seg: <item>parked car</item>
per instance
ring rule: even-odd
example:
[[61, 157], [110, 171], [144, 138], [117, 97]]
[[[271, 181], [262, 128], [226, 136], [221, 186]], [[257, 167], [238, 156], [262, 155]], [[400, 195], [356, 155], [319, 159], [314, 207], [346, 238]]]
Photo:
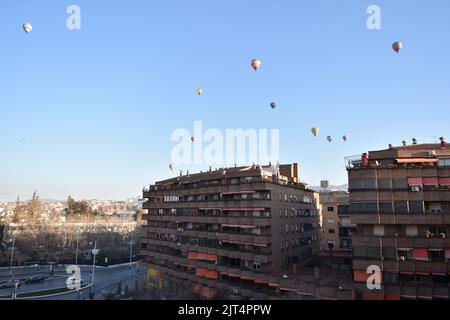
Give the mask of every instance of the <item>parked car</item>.
[[0, 289], [5, 289], [14, 288], [15, 286], [20, 287], [21, 283], [21, 281], [20, 280], [17, 280], [13, 281], [9, 281], [3, 284], [0, 284]]
[[42, 283], [49, 277], [42, 275], [38, 276], [33, 276], [25, 280], [25, 284], [33, 284], [38, 283]]

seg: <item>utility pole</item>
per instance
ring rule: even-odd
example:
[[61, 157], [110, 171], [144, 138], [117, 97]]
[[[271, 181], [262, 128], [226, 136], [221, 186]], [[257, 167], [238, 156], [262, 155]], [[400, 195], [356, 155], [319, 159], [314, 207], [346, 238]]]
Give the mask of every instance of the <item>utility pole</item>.
[[131, 279], [132, 267], [132, 235], [130, 232], [130, 253], [129, 268], [129, 279]]
[[97, 248], [97, 242], [95, 239], [94, 248], [92, 251], [93, 257], [92, 275], [91, 279], [92, 289], [91, 289], [93, 297], [95, 294], [95, 286], [94, 282], [95, 278], [95, 273], [96, 255], [97, 255], [99, 251]]
[[13, 234], [12, 241], [11, 257], [10, 262], [10, 272], [11, 282], [13, 279], [13, 273], [12, 269], [13, 265], [14, 252], [15, 242], [15, 238]]
[[78, 265], [78, 257], [79, 241], [79, 233], [77, 232], [76, 248], [75, 264], [76, 265]]

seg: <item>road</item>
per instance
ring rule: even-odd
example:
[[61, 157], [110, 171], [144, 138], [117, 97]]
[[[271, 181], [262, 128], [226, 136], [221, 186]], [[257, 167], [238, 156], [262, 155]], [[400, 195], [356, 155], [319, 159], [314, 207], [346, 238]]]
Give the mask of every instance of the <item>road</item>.
[[[132, 283], [136, 280], [137, 273], [141, 277], [145, 275], [145, 269], [137, 269], [137, 263], [131, 265], [131, 279], [129, 278], [130, 274], [130, 267], [128, 264], [124, 265], [112, 266], [107, 268], [101, 267], [97, 267], [95, 271], [95, 299], [103, 299], [102, 290], [117, 290], [119, 283], [122, 283], [122, 290], [126, 286], [132, 287]], [[61, 288], [66, 286], [66, 280], [70, 275], [65, 272], [65, 267], [56, 267], [54, 275], [42, 283], [30, 284], [23, 284], [17, 289], [17, 293], [21, 293], [45, 290], [57, 288]], [[34, 275], [48, 274], [48, 267], [41, 267], [41, 269], [34, 267], [14, 269], [14, 278], [17, 279], [30, 277]], [[81, 266], [81, 277], [86, 285], [91, 283], [91, 277], [92, 267], [86, 266]], [[9, 270], [0, 270], [0, 283], [10, 280]], [[0, 296], [10, 296], [15, 289], [0, 289]]]

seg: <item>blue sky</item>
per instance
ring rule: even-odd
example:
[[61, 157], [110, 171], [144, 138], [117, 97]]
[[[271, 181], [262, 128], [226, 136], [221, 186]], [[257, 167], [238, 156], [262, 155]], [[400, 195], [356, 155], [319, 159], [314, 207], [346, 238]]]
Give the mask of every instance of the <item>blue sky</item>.
[[[13, 200], [18, 195], [27, 199], [35, 189], [45, 198], [65, 199], [69, 194], [79, 198], [121, 199], [140, 194], [142, 186], [172, 176], [168, 167], [172, 146], [170, 135], [177, 128], [193, 129], [194, 120], [202, 120], [205, 128], [280, 129], [280, 162], [299, 162], [301, 178], [314, 186], [322, 179], [329, 179], [335, 184], [347, 183], [343, 157], [400, 143], [404, 139], [418, 138], [420, 142], [432, 142], [438, 136], [449, 136], [450, 103], [450, 4], [449, 0], [413, 1], [350, 0], [344, 1], [321, 0], [301, 1], [238, 0], [216, 1], [207, 0], [121, 1], [36, 1], [0, 0], [0, 201]], [[381, 7], [382, 29], [370, 31], [366, 28], [367, 8], [372, 3]], [[71, 3], [81, 7], [81, 30], [68, 30], [66, 9]], [[255, 73], [249, 66], [250, 60], [256, 57], [264, 61], [261, 70]], [[393, 52], [390, 45], [397, 40], [405, 42], [401, 54]], [[20, 27], [25, 22], [32, 22], [34, 30], [26, 35]], [[316, 140], [309, 133], [312, 126], [320, 126], [321, 134]], [[199, 171], [202, 167], [179, 166], [183, 170]], [[338, 138], [347, 133], [351, 140], [346, 144]], [[330, 134], [337, 139], [330, 145], [324, 138]], [[279, 107], [273, 112], [268, 105], [275, 100]], [[195, 94], [198, 86], [205, 90], [201, 98]]]

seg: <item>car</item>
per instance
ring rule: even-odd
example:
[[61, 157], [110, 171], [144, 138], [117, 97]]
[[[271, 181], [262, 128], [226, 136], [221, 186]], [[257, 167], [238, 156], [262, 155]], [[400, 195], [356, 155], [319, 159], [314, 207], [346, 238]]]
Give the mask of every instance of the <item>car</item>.
[[33, 284], [38, 283], [42, 283], [49, 277], [42, 275], [38, 276], [33, 276], [25, 280], [25, 284]]
[[18, 288], [21, 284], [21, 281], [17, 280], [13, 281], [9, 281], [3, 284], [0, 284], [0, 289], [6, 289], [13, 288], [17, 286]]

